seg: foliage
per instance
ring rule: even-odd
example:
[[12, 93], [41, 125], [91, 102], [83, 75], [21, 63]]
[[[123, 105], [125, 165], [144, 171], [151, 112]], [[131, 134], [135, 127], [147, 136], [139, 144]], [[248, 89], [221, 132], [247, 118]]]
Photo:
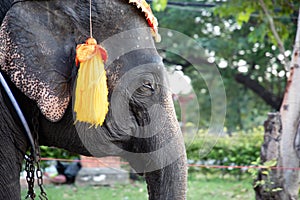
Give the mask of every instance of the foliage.
[[52, 147], [42, 146], [40, 147], [41, 151], [41, 157], [46, 158], [53, 158], [70, 159], [74, 159], [79, 157], [79, 155], [77, 154], [72, 153], [63, 149]]
[[[265, 116], [272, 109], [274, 110], [279, 108], [273, 108], [263, 99], [254, 92], [247, 83], [241, 84], [236, 81], [236, 75], [241, 74], [245, 75], [254, 81], [266, 91], [270, 92], [277, 100], [279, 105], [284, 93], [287, 75], [285, 68], [284, 56], [290, 58], [292, 46], [294, 41], [297, 18], [297, 14], [300, 4], [299, 0], [279, 1], [264, 0], [266, 6], [273, 21], [280, 38], [283, 42], [286, 51], [283, 56], [280, 52], [266, 16], [259, 3], [259, 0], [252, 1], [234, 0], [225, 1], [211, 0], [204, 0], [200, 2], [215, 5], [213, 8], [189, 6], [178, 7], [174, 6], [169, 6], [162, 12], [155, 13], [157, 17], [161, 27], [178, 31], [185, 34], [199, 43], [207, 52], [206, 56], [212, 61], [214, 61], [222, 76], [226, 90], [227, 100], [227, 118], [225, 125], [229, 130], [233, 131], [239, 129], [249, 129], [262, 124], [262, 119], [258, 116]], [[207, 90], [206, 84], [199, 75], [199, 72], [181, 58], [166, 53], [162, 55], [166, 63], [177, 65], [181, 65], [185, 74], [191, 77], [193, 86], [199, 100], [199, 104], [201, 108], [201, 116], [205, 116], [205, 118], [201, 118], [200, 125], [206, 128], [209, 123], [210, 117], [210, 101], [209, 91], [205, 93], [200, 92]], [[186, 49], [186, 44], [177, 43], [178, 48]], [[191, 56], [195, 57], [199, 56], [199, 52], [195, 51]], [[184, 2], [199, 3], [199, 1], [193, 0], [187, 0]], [[172, 2], [181, 2], [178, 0], [172, 0]]]
[[[242, 173], [247, 171], [247, 166], [251, 166], [253, 161], [257, 159], [260, 155], [260, 148], [263, 141], [263, 129], [260, 127], [247, 132], [243, 132], [241, 131], [228, 134], [219, 137], [216, 143], [216, 136], [212, 134], [210, 135], [204, 135], [201, 130], [195, 140], [187, 147], [187, 154], [189, 162], [205, 165], [209, 167], [191, 167], [189, 171], [198, 171], [207, 175], [220, 172], [220, 169], [209, 168], [210, 165], [225, 166], [232, 166], [232, 168], [222, 169], [221, 170], [223, 176], [227, 174], [237, 176], [235, 177], [240, 177]], [[208, 154], [202, 154], [204, 145], [203, 144], [204, 139], [207, 144], [210, 144], [205, 146], [213, 147]], [[235, 166], [246, 166], [240, 169], [233, 168]]]
[[[79, 157], [79, 155], [74, 153], [72, 153], [63, 149], [58, 148], [54, 147], [41, 146], [40, 148], [41, 150], [41, 157], [44, 158], [48, 158], [65, 159], [78, 159]], [[48, 167], [51, 163], [52, 162], [41, 162], [41, 167], [44, 168]]]
[[[46, 158], [63, 159], [78, 159], [79, 157], [79, 155], [68, 151], [66, 150], [54, 147], [40, 146], [41, 154], [41, 158]], [[41, 167], [44, 169], [53, 163], [54, 162], [45, 161], [47, 162], [41, 162]], [[27, 154], [29, 155], [30, 153], [28, 150]], [[25, 164], [23, 167], [24, 170]]]
[[159, 12], [160, 11], [166, 10], [165, 9], [167, 6], [167, 0], [153, 0], [152, 3], [153, 8], [154, 10]]
[[[264, 192], [270, 193], [273, 192], [277, 192], [282, 190], [282, 188], [276, 187], [275, 183], [272, 181], [271, 170], [272, 172], [272, 167], [276, 166], [277, 162], [276, 160], [272, 160], [262, 163], [259, 157], [257, 160], [252, 162], [253, 168], [249, 168], [248, 171], [251, 175], [254, 181], [254, 183], [253, 187], [255, 188], [259, 186], [260, 186], [263, 188]], [[263, 179], [259, 180], [258, 179], [258, 175], [260, 172], [262, 176], [260, 177], [264, 177]]]
[[[276, 47], [278, 45], [270, 28], [268, 20], [265, 14], [260, 5], [259, 1], [230, 0], [225, 4], [221, 5], [215, 9], [215, 14], [219, 15], [222, 18], [233, 17], [240, 27], [248, 23], [258, 25], [253, 31], [249, 32], [248, 39], [252, 42], [258, 42], [262, 43], [264, 39], [270, 40]], [[280, 39], [284, 42], [290, 37], [294, 37], [294, 32], [289, 31], [294, 28], [289, 24], [292, 19], [291, 17], [295, 17], [295, 13], [299, 7], [299, 2], [295, 1], [278, 1], [275, 3], [270, 0], [264, 0], [263, 2], [265, 3], [269, 13], [272, 17], [276, 19], [276, 30], [281, 37]], [[257, 21], [255, 23], [251, 20], [255, 19]], [[252, 19], [250, 18], [252, 14]]]

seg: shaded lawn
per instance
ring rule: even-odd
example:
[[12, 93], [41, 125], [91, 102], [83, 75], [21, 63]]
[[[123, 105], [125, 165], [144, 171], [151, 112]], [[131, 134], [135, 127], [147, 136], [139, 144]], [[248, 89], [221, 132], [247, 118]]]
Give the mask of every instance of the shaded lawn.
[[[110, 187], [77, 187], [74, 185], [62, 185], [58, 186], [52, 185], [46, 185], [45, 188], [49, 198], [49, 200], [66, 200], [70, 199], [75, 200], [141, 200], [147, 200], [147, 195], [146, 184], [143, 182], [135, 182], [134, 186], [131, 184], [125, 185], [117, 185]], [[251, 182], [251, 178], [239, 181], [233, 178], [229, 178], [223, 179], [217, 177], [206, 179], [202, 177], [192, 176], [194, 177], [189, 177], [188, 186], [188, 200], [254, 200], [254, 193], [252, 189]], [[26, 190], [22, 190], [22, 199], [24, 199], [26, 195]], [[37, 187], [36, 192], [39, 193], [39, 189]]]

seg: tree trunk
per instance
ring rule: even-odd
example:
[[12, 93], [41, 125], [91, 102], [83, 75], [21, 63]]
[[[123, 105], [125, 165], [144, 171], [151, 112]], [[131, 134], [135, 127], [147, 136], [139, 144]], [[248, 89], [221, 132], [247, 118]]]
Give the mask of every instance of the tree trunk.
[[[264, 142], [261, 148], [261, 163], [266, 163], [273, 160], [277, 161], [276, 165], [279, 166], [281, 162], [280, 149], [280, 142], [282, 135], [282, 128], [280, 116], [280, 113], [269, 113], [267, 119], [264, 124], [265, 131], [264, 138]], [[259, 169], [257, 178], [254, 182], [254, 187], [256, 198], [256, 200], [280, 200], [281, 198], [282, 184], [281, 186], [282, 180], [282, 170], [279, 170], [268, 168], [264, 169]]]
[[[257, 180], [271, 180], [272, 184], [267, 191], [271, 188], [271, 192], [276, 186], [282, 190], [269, 194], [266, 194], [266, 187], [262, 185], [261, 187], [255, 187], [257, 200], [263, 199], [278, 200], [276, 199], [285, 200], [297, 200], [299, 191], [299, 171], [295, 168], [299, 168], [300, 158], [300, 122], [299, 124], [300, 116], [300, 60], [299, 56], [300, 52], [300, 13], [299, 11], [298, 22], [298, 26], [292, 58], [290, 70], [290, 75], [288, 80], [282, 105], [280, 110], [282, 130], [280, 139], [280, 125], [280, 116], [276, 119], [269, 116], [269, 122], [272, 121], [268, 127], [268, 121], [265, 125], [265, 141], [262, 147], [261, 157], [263, 162], [269, 161], [271, 159], [276, 159], [278, 168], [277, 172], [271, 171], [268, 175], [262, 174], [262, 170], [260, 170]], [[274, 134], [279, 136], [276, 142], [268, 139], [268, 138]]]
[[300, 112], [300, 61], [299, 57], [300, 51], [300, 18], [298, 15], [298, 27], [294, 47], [291, 64], [290, 77], [289, 77], [280, 113], [281, 113], [282, 123], [282, 137], [280, 145], [280, 153], [282, 157], [282, 167], [290, 169], [283, 170], [283, 185], [282, 200], [294, 200], [298, 199], [299, 187], [299, 171], [291, 168], [299, 168], [299, 159], [297, 149], [299, 146], [298, 137], [299, 139], [298, 131]]

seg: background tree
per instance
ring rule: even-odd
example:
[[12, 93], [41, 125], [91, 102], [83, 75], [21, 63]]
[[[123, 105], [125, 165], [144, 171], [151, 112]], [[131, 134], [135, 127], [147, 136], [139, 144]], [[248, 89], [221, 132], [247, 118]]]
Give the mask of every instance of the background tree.
[[[253, 1], [234, 0], [223, 2], [211, 0], [203, 1], [187, 0], [184, 2], [176, 0], [169, 1], [165, 11], [156, 13], [160, 23], [160, 27], [176, 30], [185, 34], [197, 40], [203, 47], [210, 62], [216, 62], [220, 71], [225, 84], [228, 105], [227, 106], [226, 127], [231, 131], [238, 129], [249, 129], [255, 126], [260, 125], [269, 111], [275, 111], [280, 109], [285, 87], [286, 80], [289, 73], [285, 68], [286, 60], [290, 60], [293, 41], [295, 36], [297, 17], [299, 2], [295, 0], [291, 1], [265, 1], [265, 5], [272, 20], [273, 24], [282, 44], [279, 45], [277, 40], [272, 31], [269, 19], [259, 3], [259, 0]], [[183, 72], [191, 77], [194, 89], [196, 90], [202, 113], [200, 124], [204, 128], [208, 123], [210, 116], [210, 97], [204, 82], [192, 66], [180, 58], [169, 54], [163, 54], [166, 63], [172, 65], [181, 65]], [[198, 56], [196, 52], [193, 56]]]

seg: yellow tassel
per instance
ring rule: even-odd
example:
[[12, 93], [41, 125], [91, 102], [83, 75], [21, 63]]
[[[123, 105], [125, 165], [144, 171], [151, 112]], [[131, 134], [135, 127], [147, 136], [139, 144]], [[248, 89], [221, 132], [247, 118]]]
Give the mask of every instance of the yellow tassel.
[[76, 113], [76, 121], [86, 122], [94, 126], [102, 125], [105, 119], [106, 113], [107, 115], [109, 105], [108, 100], [108, 92], [107, 83], [106, 72], [104, 68], [104, 63], [107, 58], [107, 54], [104, 48], [99, 45], [97, 45], [97, 41], [93, 38], [87, 39], [85, 44], [81, 44], [77, 46], [76, 51], [76, 64], [80, 63], [80, 67], [78, 71], [78, 75], [76, 84], [75, 101], [74, 110]]

